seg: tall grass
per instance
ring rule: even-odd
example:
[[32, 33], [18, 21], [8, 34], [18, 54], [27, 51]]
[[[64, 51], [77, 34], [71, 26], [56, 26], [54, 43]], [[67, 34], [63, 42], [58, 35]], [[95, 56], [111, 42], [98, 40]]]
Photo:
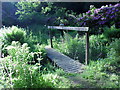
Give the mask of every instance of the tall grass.
[[[85, 40], [85, 36], [79, 37], [77, 34], [76, 37], [72, 37], [68, 34], [66, 32], [63, 39], [62, 37], [59, 39], [54, 38], [53, 41], [54, 48], [55, 48], [59, 51], [69, 56], [70, 57], [83, 63], [85, 60], [85, 46], [86, 42]], [[104, 39], [103, 35], [97, 35], [99, 36], [93, 35], [91, 35], [90, 38], [90, 47], [89, 49], [90, 53], [89, 51], [90, 55], [90, 60], [96, 60], [100, 58], [105, 58], [106, 56], [106, 49], [105, 45], [106, 47], [106, 41], [107, 43], [106, 39]]]

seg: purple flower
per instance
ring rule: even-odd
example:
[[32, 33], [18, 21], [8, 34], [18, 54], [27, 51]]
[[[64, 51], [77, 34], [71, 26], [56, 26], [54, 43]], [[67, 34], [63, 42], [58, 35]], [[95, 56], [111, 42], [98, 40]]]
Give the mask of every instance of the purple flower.
[[112, 8], [112, 10], [115, 10], [115, 8]]
[[94, 17], [94, 15], [89, 15], [92, 17]]
[[112, 19], [115, 18], [115, 15], [113, 15], [109, 17]]
[[93, 17], [93, 20], [97, 20], [101, 18], [101, 16], [99, 15], [95, 17]]
[[109, 4], [110, 8], [112, 5], [113, 4]]
[[85, 21], [83, 25], [84, 25], [85, 27], [86, 23]]
[[112, 11], [111, 14], [114, 14], [116, 12]]
[[109, 8], [110, 7], [106, 7], [102, 10], [108, 10]]
[[83, 25], [84, 22], [81, 22], [80, 25], [80, 26], [84, 26]]
[[114, 5], [114, 7], [120, 7], [120, 6], [119, 2], [118, 4]]
[[94, 12], [96, 14], [98, 14], [100, 11], [100, 9], [95, 9]]
[[86, 14], [91, 14], [91, 13], [90, 9], [87, 13], [86, 11]]
[[99, 21], [98, 23], [102, 25], [103, 23], [104, 25], [106, 21]]
[[109, 9], [106, 13], [107, 14], [109, 14], [113, 11]]
[[114, 10], [117, 12], [120, 10], [118, 9]]
[[105, 20], [107, 18], [101, 18], [101, 20]]
[[109, 15], [106, 15], [106, 17], [109, 17]]

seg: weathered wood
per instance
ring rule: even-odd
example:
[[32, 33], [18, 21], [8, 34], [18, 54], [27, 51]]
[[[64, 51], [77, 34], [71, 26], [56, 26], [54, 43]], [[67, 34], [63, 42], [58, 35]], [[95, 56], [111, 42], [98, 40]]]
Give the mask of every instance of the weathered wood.
[[[85, 59], [85, 63], [88, 64], [89, 56], [89, 32], [88, 31], [89, 27], [72, 27], [58, 26], [48, 26], [49, 29], [58, 29], [63, 31], [64, 30], [71, 30], [82, 31], [86, 32], [86, 50]], [[51, 47], [53, 47], [52, 42], [52, 38], [50, 42], [51, 42]]]
[[2, 42], [0, 40], [0, 59], [2, 56]]
[[85, 60], [86, 66], [88, 64], [89, 56], [89, 32], [86, 32], [86, 55]]
[[50, 30], [49, 31], [50, 43], [52, 49], [53, 47], [52, 38], [52, 34]]
[[59, 26], [48, 26], [49, 29], [53, 29], [66, 30], [70, 30], [83, 31], [88, 31], [89, 28], [87, 27], [71, 27]]
[[63, 69], [65, 71], [69, 73], [78, 73], [83, 72], [84, 69], [83, 69], [85, 65], [82, 64], [77, 61], [76, 61], [65, 55], [59, 52], [58, 52], [52, 48], [51, 48], [47, 46], [48, 47], [45, 47], [47, 54], [47, 55], [52, 61], [56, 63], [56, 65]]

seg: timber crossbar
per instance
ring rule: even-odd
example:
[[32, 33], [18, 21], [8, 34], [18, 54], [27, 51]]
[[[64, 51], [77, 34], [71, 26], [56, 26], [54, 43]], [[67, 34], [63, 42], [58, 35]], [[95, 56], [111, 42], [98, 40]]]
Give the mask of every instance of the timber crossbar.
[[56, 29], [65, 30], [69, 30], [82, 31], [88, 31], [88, 27], [67, 27], [63, 26], [65, 27], [61, 26], [48, 26], [48, 29]]
[[[48, 26], [48, 29], [56, 29], [64, 31], [65, 30], [69, 30], [80, 31], [81, 33], [81, 31], [86, 33], [86, 52], [85, 59], [85, 63], [88, 64], [89, 54], [89, 27], [74, 27], [60, 26]], [[49, 30], [50, 36], [50, 40], [51, 48], [53, 48], [52, 40], [52, 36], [50, 31]]]

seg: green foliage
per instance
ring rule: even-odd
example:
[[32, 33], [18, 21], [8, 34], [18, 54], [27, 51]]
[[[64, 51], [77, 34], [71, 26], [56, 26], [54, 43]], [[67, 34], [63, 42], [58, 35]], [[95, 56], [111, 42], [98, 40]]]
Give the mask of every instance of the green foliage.
[[117, 39], [111, 43], [108, 50], [108, 55], [107, 55], [109, 60], [111, 61], [111, 64], [114, 68], [114, 66], [117, 67], [113, 70], [116, 70], [116, 68], [120, 68], [120, 64], [119, 66], [120, 62], [120, 47], [119, 49], [120, 43], [120, 39]]
[[[85, 42], [86, 44], [85, 38], [84, 36], [79, 38], [77, 34], [75, 38], [72, 38], [70, 35], [66, 34], [65, 34], [64, 38], [61, 38], [61, 41], [54, 38], [53, 42], [54, 42], [53, 44], [56, 49], [61, 52], [67, 55], [76, 60], [79, 60], [80, 62], [84, 62], [85, 58]], [[105, 48], [107, 41], [104, 37], [103, 35], [97, 35], [99, 36], [95, 35], [91, 35], [90, 38], [90, 49], [89, 47], [90, 53], [90, 59], [92, 60], [96, 60], [101, 58], [105, 58], [106, 56], [106, 46]]]
[[120, 60], [120, 53], [119, 55], [120, 51], [119, 47], [120, 45], [119, 46], [120, 42], [120, 39], [117, 39], [111, 43], [110, 44], [107, 48], [108, 50], [107, 49], [108, 54], [107, 52], [107, 57], [103, 59], [101, 59], [97, 61], [91, 61], [89, 65], [89, 66], [86, 67], [86, 71], [81, 74], [82, 77], [88, 79], [93, 83], [96, 84], [96, 82], [98, 83], [97, 86], [103, 88], [119, 88], [120, 83], [119, 82], [119, 76]]
[[64, 38], [65, 39], [61, 38], [61, 42], [59, 42], [59, 44], [55, 42], [55, 39], [54, 42], [54, 47], [61, 52], [67, 55], [72, 58], [81, 61], [79, 62], [84, 62], [83, 59], [84, 61], [85, 53], [85, 48], [84, 50], [85, 44], [84, 39], [79, 39], [77, 35], [75, 38], [73, 38], [69, 35], [67, 34], [66, 33]]
[[9, 57], [5, 58], [2, 62], [4, 64], [2, 64], [7, 72], [4, 72], [3, 70], [3, 75], [4, 79], [7, 83], [6, 82], [7, 86], [4, 88], [69, 88], [70, 86], [70, 81], [63, 77], [61, 77], [56, 74], [46, 73], [48, 74], [42, 74], [42, 72], [44, 72], [39, 69], [41, 65], [38, 66], [34, 65], [30, 66], [32, 65], [28, 65], [24, 62], [22, 62], [22, 63], [18, 61], [18, 62], [13, 61], [9, 58], [11, 57], [7, 58]]
[[[7, 53], [5, 49], [6, 47], [12, 43], [12, 41], [17, 41], [21, 43], [19, 44], [27, 43], [30, 48], [30, 51], [34, 52], [36, 49], [35, 49], [37, 44], [42, 43], [45, 41], [45, 39], [44, 41], [45, 37], [43, 34], [38, 35], [40, 34], [35, 35], [31, 32], [23, 29], [21, 28], [15, 27], [17, 26], [14, 26], [10, 27], [6, 28], [6, 27], [0, 29], [3, 31], [0, 36], [0, 37], [2, 44], [2, 48], [3, 46], [2, 50], [5, 55], [7, 55]], [[43, 37], [44, 36], [44, 39]]]
[[86, 67], [86, 71], [81, 74], [80, 76], [86, 79], [87, 79], [96, 86], [102, 88], [119, 88], [119, 76], [118, 75], [114, 73], [113, 74], [109, 74], [105, 71], [108, 71], [108, 68], [111, 72], [115, 69], [111, 69], [114, 68], [114, 67], [110, 65], [112, 63], [110, 59], [102, 59], [102, 60], [95, 62], [97, 61], [90, 62], [89, 66]]
[[[39, 41], [37, 42], [44, 44], [42, 43], [47, 44], [47, 40], [49, 37], [48, 32], [48, 28], [45, 26], [37, 24], [35, 24], [28, 26], [27, 30], [28, 28], [30, 34], [31, 31], [32, 33], [32, 34], [36, 36], [36, 39]], [[28, 38], [29, 38], [29, 37], [28, 36]]]
[[89, 41], [90, 39], [90, 50], [89, 48], [90, 52], [90, 59], [92, 60], [96, 60], [101, 58], [105, 58], [106, 56], [107, 51], [106, 50], [106, 45], [107, 41], [104, 36], [105, 35], [91, 35]]
[[30, 24], [34, 21], [36, 24], [40, 24], [45, 25], [45, 24], [54, 25], [52, 24], [56, 25], [60, 25], [62, 23], [66, 25], [70, 24], [73, 25], [73, 23], [72, 22], [68, 22], [69, 20], [69, 15], [70, 13], [74, 15], [75, 13], [71, 10], [67, 10], [66, 8], [62, 7], [58, 7], [55, 3], [51, 2], [41, 2], [37, 0], [34, 0], [38, 2], [18, 2], [16, 5], [18, 9], [16, 12], [17, 15], [19, 15], [19, 19], [22, 21], [27, 21], [26, 25], [27, 23], [27, 26], [29, 22]]
[[[64, 78], [59, 76], [56, 74], [42, 74], [42, 75], [36, 72], [24, 71], [26, 72], [24, 76], [24, 74], [19, 77], [18, 80], [14, 80], [13, 83], [14, 81], [14, 86], [12, 87], [17, 88], [69, 88], [69, 84], [66, 84], [70, 82]], [[63, 80], [65, 81], [62, 81]], [[63, 82], [65, 83], [62, 83]]]
[[25, 0], [22, 0], [20, 3], [19, 1], [16, 5], [18, 9], [16, 13], [17, 14], [21, 15], [19, 17], [19, 19], [28, 19], [28, 18], [32, 19], [33, 15], [37, 14], [36, 13], [35, 10], [40, 4], [41, 3], [37, 0], [33, 0], [31, 1], [35, 1], [37, 2], [21, 2], [23, 1]]
[[120, 36], [120, 29], [115, 28], [114, 24], [113, 27], [112, 25], [109, 29], [108, 27], [102, 29], [104, 29], [104, 34], [106, 38], [110, 41], [112, 41], [112, 39], [117, 38], [119, 38]]
[[[61, 77], [56, 74], [51, 74], [51, 72], [47, 71], [45, 72], [48, 72], [44, 74], [45, 71], [41, 71], [44, 69], [41, 69], [42, 66], [40, 61], [43, 59], [41, 55], [42, 55], [42, 53], [38, 51], [43, 51], [43, 46], [42, 46], [39, 48], [38, 49], [37, 52], [29, 52], [29, 48], [27, 44], [28, 43], [25, 43], [22, 45], [18, 42], [13, 41], [11, 45], [6, 48], [9, 55], [3, 58], [0, 65], [0, 66], [4, 68], [2, 68], [0, 73], [2, 77], [6, 83], [6, 86], [3, 87], [8, 88], [69, 88], [70, 86], [70, 81], [63, 77]], [[31, 65], [31, 62], [35, 60], [34, 58], [36, 54], [37, 56], [36, 60], [38, 60], [38, 63]], [[29, 60], [29, 65], [28, 63]], [[39, 46], [40, 46], [39, 44], [38, 48]]]
[[26, 33], [22, 28], [15, 27], [17, 26], [13, 26], [11, 27], [5, 28], [7, 27], [5, 27], [1, 29], [3, 31], [2, 36], [3, 37], [1, 37], [4, 43], [8, 45], [10, 45], [12, 41], [19, 41], [22, 45], [25, 41]]
[[[8, 52], [8, 53], [11, 57], [13, 60], [13, 61], [17, 61], [16, 60], [23, 62], [21, 61], [26, 62], [27, 62], [28, 59], [29, 61], [30, 57], [34, 57], [28, 53], [30, 53], [29, 50], [30, 46], [29, 48], [27, 43], [25, 43], [22, 45], [19, 44], [21, 43], [13, 41], [12, 44], [7, 47], [6, 48]], [[26, 61], [23, 61], [24, 60]]]

